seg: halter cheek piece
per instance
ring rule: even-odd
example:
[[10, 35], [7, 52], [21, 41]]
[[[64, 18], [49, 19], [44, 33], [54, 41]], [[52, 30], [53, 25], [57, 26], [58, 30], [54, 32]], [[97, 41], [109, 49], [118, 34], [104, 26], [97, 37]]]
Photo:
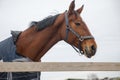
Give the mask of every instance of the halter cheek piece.
[[78, 34], [78, 33], [73, 30], [69, 24], [68, 15], [67, 16], [67, 12], [66, 10], [65, 14], [66, 28], [66, 35], [65, 40], [66, 42], [68, 38], [68, 34], [70, 30], [79, 40], [78, 47], [79, 50], [78, 51], [74, 45], [70, 45], [75, 49], [76, 52], [80, 54], [80, 53], [83, 54], [84, 54], [82, 50], [80, 48], [80, 42], [81, 42], [87, 39], [94, 39], [94, 37], [92, 36], [82, 36]]

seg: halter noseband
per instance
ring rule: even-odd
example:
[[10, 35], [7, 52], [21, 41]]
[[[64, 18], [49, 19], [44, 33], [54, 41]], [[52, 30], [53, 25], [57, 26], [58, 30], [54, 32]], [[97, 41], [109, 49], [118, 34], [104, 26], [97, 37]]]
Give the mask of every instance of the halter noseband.
[[69, 24], [68, 15], [67, 16], [67, 12], [66, 10], [65, 14], [66, 28], [66, 35], [65, 40], [66, 42], [68, 38], [68, 34], [70, 30], [79, 40], [79, 42], [78, 46], [79, 50], [76, 49], [74, 45], [70, 45], [75, 49], [76, 53], [77, 51], [80, 55], [80, 53], [83, 54], [83, 52], [80, 48], [80, 42], [81, 42], [88, 39], [94, 39], [94, 37], [92, 36], [82, 36], [78, 34], [78, 33], [73, 30]]

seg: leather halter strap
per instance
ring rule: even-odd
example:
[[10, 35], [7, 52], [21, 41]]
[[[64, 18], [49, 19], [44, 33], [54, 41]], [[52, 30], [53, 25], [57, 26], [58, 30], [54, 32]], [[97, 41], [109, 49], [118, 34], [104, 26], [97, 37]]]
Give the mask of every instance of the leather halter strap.
[[65, 40], [66, 42], [68, 38], [68, 34], [70, 30], [79, 40], [78, 46], [79, 50], [78, 51], [74, 45], [70, 45], [75, 49], [76, 52], [80, 54], [80, 53], [83, 54], [83, 52], [80, 48], [80, 42], [81, 42], [88, 39], [94, 39], [94, 37], [92, 36], [82, 36], [80, 35], [72, 29], [73, 28], [69, 25], [68, 14], [67, 16], [67, 11], [65, 11], [65, 15], [66, 27], [66, 35]]

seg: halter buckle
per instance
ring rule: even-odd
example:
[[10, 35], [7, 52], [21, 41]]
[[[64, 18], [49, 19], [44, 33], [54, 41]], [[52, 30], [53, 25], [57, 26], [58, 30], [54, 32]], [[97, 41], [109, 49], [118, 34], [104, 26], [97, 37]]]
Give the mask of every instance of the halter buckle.
[[79, 39], [81, 42], [84, 41], [84, 38], [81, 36]]

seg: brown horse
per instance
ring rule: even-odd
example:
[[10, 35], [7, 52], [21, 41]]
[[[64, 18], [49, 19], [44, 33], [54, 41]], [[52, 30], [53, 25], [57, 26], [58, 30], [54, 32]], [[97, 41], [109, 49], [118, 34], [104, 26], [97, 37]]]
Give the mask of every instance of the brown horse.
[[78, 48], [79, 51], [76, 51], [83, 54], [89, 58], [95, 55], [97, 46], [96, 47], [96, 43], [93, 37], [88, 29], [86, 24], [85, 23], [82, 19], [80, 15], [83, 9], [83, 6], [76, 10], [74, 10], [75, 6], [75, 5], [74, 1], [72, 1], [69, 7], [69, 10], [64, 12], [64, 13], [53, 16], [48, 17], [42, 21], [36, 22], [27, 29], [20, 34], [18, 38], [16, 43], [17, 49], [17, 53], [25, 57], [27, 57], [33, 61], [40, 61], [41, 57], [55, 44], [60, 41], [63, 40], [74, 47]]
[[[82, 19], [80, 15], [83, 9], [83, 6], [76, 10], [74, 10], [75, 4], [73, 0], [70, 5], [69, 10], [64, 12], [65, 13], [54, 15], [56, 16], [51, 16], [46, 18], [41, 21], [37, 22], [33, 22], [29, 28], [22, 32], [12, 32], [13, 37], [8, 38], [0, 43], [0, 61], [1, 59], [6, 62], [19, 61], [40, 61], [41, 57], [55, 44], [60, 41], [63, 40], [69, 44], [79, 53], [83, 54], [89, 58], [95, 55], [97, 46], [93, 36], [92, 36], [87, 27], [87, 26]], [[0, 79], [6, 78], [10, 80], [12, 80], [13, 77], [14, 79], [15, 80], [39, 80], [40, 78], [40, 72], [36, 72], [32, 73], [0, 73]], [[77, 48], [79, 49], [76, 49]]]

